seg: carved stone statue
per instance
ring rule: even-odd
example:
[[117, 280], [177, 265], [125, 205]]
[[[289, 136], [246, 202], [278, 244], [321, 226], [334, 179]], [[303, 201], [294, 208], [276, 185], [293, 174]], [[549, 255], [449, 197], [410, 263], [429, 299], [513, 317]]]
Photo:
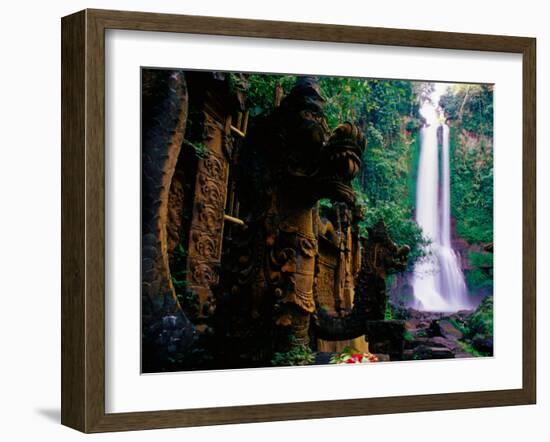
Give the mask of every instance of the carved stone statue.
[[386, 289], [386, 279], [388, 275], [405, 269], [410, 250], [408, 246], [398, 247], [391, 239], [388, 233], [387, 228], [383, 220], [379, 220], [373, 228], [368, 228], [368, 239], [363, 242], [361, 258], [361, 267], [355, 282], [354, 304], [351, 310], [338, 312], [338, 314], [332, 314], [321, 307], [317, 309], [316, 322], [316, 328], [318, 337], [329, 340], [337, 340], [352, 339], [368, 333], [369, 322], [383, 320], [385, 316], [387, 298]]
[[246, 269], [246, 273], [255, 275], [254, 280], [249, 282], [255, 316], [262, 309], [271, 309], [272, 325], [276, 331], [274, 350], [283, 351], [293, 346], [305, 346], [309, 345], [310, 321], [317, 308], [314, 295], [318, 248], [316, 206], [321, 197], [344, 203], [353, 209], [355, 205], [355, 195], [350, 183], [359, 171], [362, 155], [366, 142], [360, 131], [350, 123], [343, 123], [330, 134], [323, 114], [324, 101], [314, 78], [303, 77], [271, 115], [258, 122], [242, 150], [240, 155], [238, 189], [242, 212], [247, 214], [246, 223], [255, 259], [242, 258], [255, 269]]

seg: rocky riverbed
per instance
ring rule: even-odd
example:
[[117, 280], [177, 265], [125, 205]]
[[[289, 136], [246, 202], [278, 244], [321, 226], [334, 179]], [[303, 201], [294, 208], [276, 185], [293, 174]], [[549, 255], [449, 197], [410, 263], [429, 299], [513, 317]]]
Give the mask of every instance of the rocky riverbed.
[[445, 313], [418, 311], [410, 308], [402, 309], [397, 312], [401, 319], [405, 320], [405, 338], [403, 360], [412, 360], [456, 358], [488, 356], [492, 356], [493, 352], [492, 314], [493, 306], [492, 297], [487, 297], [475, 311], [464, 310], [453, 313]]

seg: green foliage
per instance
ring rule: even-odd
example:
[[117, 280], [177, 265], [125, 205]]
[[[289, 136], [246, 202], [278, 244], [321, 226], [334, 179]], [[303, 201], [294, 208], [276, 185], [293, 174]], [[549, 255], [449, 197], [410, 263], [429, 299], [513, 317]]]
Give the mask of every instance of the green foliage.
[[[387, 302], [384, 316], [384, 320], [392, 320], [393, 318], [393, 314], [392, 307], [390, 302]], [[391, 281], [390, 283], [389, 281], [392, 277], [391, 275], [389, 278], [388, 276], [388, 285], [391, 285]]]
[[487, 287], [492, 287], [493, 283], [493, 276], [492, 272], [493, 266], [493, 254], [485, 252], [470, 252], [468, 256], [470, 263], [470, 268], [466, 273], [466, 278], [468, 287], [472, 291]]
[[195, 154], [197, 158], [201, 159], [205, 159], [208, 155], [208, 149], [204, 143], [200, 142], [192, 142], [188, 140], [184, 139], [184, 144], [192, 149], [192, 152]]
[[[409, 81], [368, 79], [341, 77], [319, 77], [319, 84], [322, 96], [326, 99], [325, 113], [329, 127], [333, 128], [345, 121], [352, 121], [360, 126], [369, 139], [369, 146], [375, 146], [382, 147], [399, 135], [403, 116], [416, 117], [418, 112], [418, 104], [413, 87], [413, 83]], [[284, 96], [289, 92], [296, 80], [296, 76], [288, 75], [253, 74], [248, 77], [248, 106], [252, 116], [270, 112], [274, 106], [274, 97], [277, 84], [282, 86]], [[410, 122], [408, 129], [413, 130], [415, 126], [415, 122]]]
[[470, 252], [469, 258], [471, 265], [479, 267], [491, 267], [492, 269], [493, 263], [493, 253], [483, 252]]
[[326, 101], [325, 112], [329, 126], [333, 128], [338, 124], [344, 121], [352, 121], [361, 127], [369, 140], [369, 146], [376, 147], [382, 147], [392, 141], [399, 134], [403, 116], [416, 116], [418, 111], [418, 104], [413, 89], [413, 83], [409, 81], [352, 78], [332, 77], [321, 77], [319, 81], [321, 92]]
[[443, 108], [448, 118], [453, 121], [459, 121], [461, 128], [478, 136], [483, 135], [487, 137], [492, 137], [493, 133], [493, 85], [468, 85], [457, 85], [450, 89], [448, 93], [442, 96], [440, 100], [440, 104]]
[[415, 166], [418, 160], [418, 150], [417, 133], [411, 138], [406, 134], [401, 134], [393, 144], [389, 144], [385, 147], [376, 147], [368, 148], [364, 156], [361, 175], [355, 180], [354, 185], [359, 203], [365, 208], [365, 220], [361, 223], [362, 233], [366, 237], [366, 228], [374, 225], [378, 219], [383, 218], [393, 241], [400, 245], [406, 244], [411, 247], [408, 264], [410, 269], [419, 257], [423, 256], [422, 248], [426, 243], [420, 228], [413, 218], [413, 210], [415, 199]]
[[370, 91], [369, 80], [353, 78], [327, 77], [322, 77], [319, 82], [321, 90], [321, 93], [326, 100], [325, 112], [329, 127], [334, 128], [340, 123], [346, 121], [357, 121], [359, 116], [365, 113], [368, 106], [369, 106], [367, 98]]
[[171, 266], [171, 278], [176, 294], [179, 303], [186, 313], [192, 317], [198, 315], [200, 306], [199, 302], [198, 293], [188, 289], [186, 264], [187, 252], [180, 242], [174, 250]]
[[482, 353], [475, 349], [475, 348], [471, 343], [462, 341], [458, 341], [459, 346], [460, 346], [463, 351], [470, 354], [475, 357], [479, 357], [486, 356], [486, 354]]
[[478, 342], [492, 341], [493, 333], [493, 297], [488, 295], [481, 303], [473, 314], [462, 323], [453, 319], [449, 320], [463, 333], [463, 338], [457, 342], [464, 351], [476, 357], [491, 356], [493, 352], [488, 352], [486, 345], [479, 347]]
[[451, 128], [451, 194], [452, 214], [456, 221], [456, 232], [470, 244], [481, 243], [488, 243], [493, 241], [493, 159], [492, 148], [488, 147], [489, 140], [481, 139], [478, 143], [468, 137], [460, 136], [460, 131], [455, 128]]
[[469, 319], [467, 325], [467, 329], [464, 337], [471, 340], [477, 336], [493, 336], [493, 296], [488, 296], [481, 303]]
[[406, 244], [411, 247], [411, 251], [409, 255], [408, 268], [412, 268], [417, 259], [425, 255], [421, 248], [429, 242], [423, 237], [421, 229], [412, 217], [412, 210], [408, 204], [408, 199], [396, 200], [390, 199], [384, 200], [378, 199], [374, 204], [364, 193], [360, 193], [361, 198], [365, 211], [365, 219], [360, 222], [361, 234], [368, 237], [367, 228], [373, 226], [380, 218], [384, 219], [391, 237], [395, 243], [401, 245]]
[[332, 203], [330, 199], [329, 199], [324, 198], [319, 200], [319, 207], [321, 210], [324, 209], [329, 209], [332, 207]]
[[368, 145], [363, 158], [363, 164], [360, 175], [354, 183], [359, 202], [365, 208], [365, 219], [361, 226], [366, 236], [366, 227], [374, 225], [379, 218], [384, 219], [393, 240], [399, 245], [408, 244], [411, 248], [408, 265], [410, 269], [419, 257], [423, 256], [422, 246], [426, 244], [420, 228], [413, 219], [413, 211], [415, 200], [415, 173], [419, 153], [418, 131], [420, 124], [418, 113], [418, 102], [414, 90], [414, 83], [403, 81], [377, 80], [367, 80], [369, 103], [365, 105], [366, 111], [357, 121], [367, 135]]
[[410, 133], [417, 133], [421, 127], [421, 125], [418, 119], [411, 119], [406, 122], [405, 126], [405, 130]]
[[414, 337], [412, 333], [410, 331], [406, 329], [403, 336], [405, 341], [407, 342], [411, 342], [414, 341]]
[[454, 318], [450, 318], [448, 319], [451, 324], [464, 335], [466, 332], [465, 324], [462, 322], [461, 322]]
[[[289, 351], [285, 352], [276, 352], [273, 357], [271, 361], [271, 366], [297, 366], [310, 365], [314, 363], [315, 359], [315, 354], [308, 346], [302, 345], [294, 345]], [[291, 336], [291, 340], [295, 340], [295, 338]]]
[[409, 176], [408, 185], [409, 207], [416, 207], [416, 190], [418, 174], [418, 169], [420, 157], [421, 148], [420, 135], [415, 135], [412, 140], [412, 142], [410, 145], [410, 171]]
[[288, 94], [296, 80], [296, 76], [286, 75], [252, 74], [248, 78], [247, 98], [251, 116], [256, 116], [263, 113], [268, 113], [273, 110], [274, 106], [276, 85], [280, 85], [283, 89], [283, 95]]
[[172, 282], [175, 289], [176, 293], [184, 291], [187, 285], [186, 276], [186, 263], [187, 253], [185, 249], [180, 242], [175, 247], [173, 254], [173, 261], [171, 265], [171, 271]]

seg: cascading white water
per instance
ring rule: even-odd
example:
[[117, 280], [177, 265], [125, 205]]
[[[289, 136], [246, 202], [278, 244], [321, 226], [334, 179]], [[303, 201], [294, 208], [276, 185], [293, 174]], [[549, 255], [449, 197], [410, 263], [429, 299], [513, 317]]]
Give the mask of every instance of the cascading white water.
[[[441, 113], [437, 106], [441, 93], [437, 88], [431, 95], [430, 99], [423, 102], [421, 112], [427, 123], [421, 130], [421, 149], [419, 161], [416, 194], [416, 220], [425, 235], [431, 242], [425, 249], [427, 256], [415, 265], [413, 278], [414, 308], [429, 311], [448, 312], [471, 308], [468, 301], [467, 290], [459, 259], [451, 244], [449, 139], [449, 127], [441, 121]], [[438, 128], [442, 129], [441, 181], [439, 177], [440, 167], [438, 145]]]

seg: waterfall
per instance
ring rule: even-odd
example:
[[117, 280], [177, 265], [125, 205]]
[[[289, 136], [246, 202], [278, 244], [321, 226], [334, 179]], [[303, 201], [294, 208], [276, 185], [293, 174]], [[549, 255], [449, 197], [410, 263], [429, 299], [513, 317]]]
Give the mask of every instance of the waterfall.
[[[459, 257], [452, 247], [451, 240], [449, 139], [449, 128], [442, 120], [438, 104], [441, 93], [437, 88], [421, 106], [421, 113], [427, 122], [421, 130], [421, 144], [416, 191], [416, 220], [431, 243], [423, 249], [427, 256], [415, 265], [412, 284], [414, 296], [413, 307], [420, 310], [448, 312], [471, 308]], [[438, 131], [441, 131], [441, 157], [439, 153]]]

